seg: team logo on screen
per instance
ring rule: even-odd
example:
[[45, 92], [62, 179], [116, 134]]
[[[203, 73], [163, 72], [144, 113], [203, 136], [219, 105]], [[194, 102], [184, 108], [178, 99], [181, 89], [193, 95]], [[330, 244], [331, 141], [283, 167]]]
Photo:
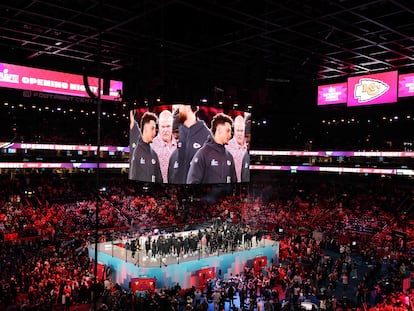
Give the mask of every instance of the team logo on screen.
[[19, 75], [15, 74], [9, 73], [9, 71], [6, 67], [1, 73], [0, 71], [0, 82], [5, 82], [18, 84], [19, 82]]
[[374, 99], [379, 97], [385, 93], [390, 89], [389, 85], [383, 81], [375, 79], [367, 78], [359, 79], [359, 83], [355, 85], [354, 92], [354, 96], [359, 103], [363, 103], [368, 102]]

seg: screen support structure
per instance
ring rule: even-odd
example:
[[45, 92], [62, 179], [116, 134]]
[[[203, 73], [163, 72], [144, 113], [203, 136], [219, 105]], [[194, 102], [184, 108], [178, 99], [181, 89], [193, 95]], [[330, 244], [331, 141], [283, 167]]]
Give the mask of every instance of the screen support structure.
[[[97, 134], [96, 169], [96, 193], [95, 210], [94, 245], [94, 279], [93, 300], [94, 310], [97, 311], [97, 304], [98, 296], [97, 298], [98, 274], [98, 253], [99, 231], [98, 232], [99, 224], [100, 196], [100, 158], [101, 136], [101, 108], [102, 102], [100, 94], [101, 94], [101, 74], [99, 74], [98, 81], [98, 95], [96, 95], [91, 91], [89, 86], [87, 74], [84, 72], [83, 76], [83, 80], [86, 91], [90, 98], [94, 99], [96, 103], [97, 109]], [[98, 63], [98, 67], [100, 67], [99, 62]]]
[[98, 230], [99, 226], [99, 222], [100, 198], [100, 157], [101, 135], [101, 109], [102, 103], [100, 93], [101, 95], [101, 74], [98, 79], [98, 95], [96, 99], [97, 105], [97, 156], [96, 163], [97, 161], [96, 180], [96, 185], [97, 191], [96, 196], [95, 219], [95, 243], [94, 266], [94, 283], [95, 287], [94, 300], [94, 310], [97, 310], [97, 304], [98, 296], [97, 298], [98, 266], [98, 248], [99, 234]]
[[[102, 105], [101, 92], [102, 70], [100, 60], [100, 55], [102, 35], [102, 30], [100, 30], [98, 36], [98, 40], [97, 65], [99, 74], [98, 75], [98, 86], [97, 95], [94, 94], [90, 89], [87, 75], [84, 68], [83, 80], [86, 91], [90, 98], [94, 99], [96, 103], [97, 109], [97, 133], [96, 174], [96, 190], [95, 213], [94, 248], [94, 269], [93, 273], [94, 277], [93, 287], [93, 310], [96, 311], [97, 309], [98, 295], [97, 297], [98, 279], [98, 253], [99, 231], [98, 232], [99, 224], [100, 198], [100, 158], [101, 136], [101, 107]], [[101, 10], [102, 1], [100, 1], [100, 8]]]

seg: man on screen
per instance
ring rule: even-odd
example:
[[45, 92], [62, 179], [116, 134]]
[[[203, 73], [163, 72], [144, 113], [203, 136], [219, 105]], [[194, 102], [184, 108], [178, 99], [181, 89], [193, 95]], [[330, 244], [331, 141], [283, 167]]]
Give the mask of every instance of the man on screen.
[[225, 146], [229, 141], [231, 137], [231, 133], [232, 119], [227, 115], [223, 113], [219, 113], [213, 117], [211, 124], [211, 129], [212, 135], [200, 150], [196, 152], [191, 162], [187, 178], [187, 184], [212, 183], [235, 183], [237, 180], [233, 157], [226, 149]]
[[149, 112], [145, 112], [141, 119], [141, 135], [135, 148], [131, 159], [130, 174], [130, 179], [147, 182], [162, 182], [162, 177], [158, 157], [155, 151], [151, 148], [150, 144], [155, 138], [157, 117], [154, 113]]
[[173, 134], [173, 116], [171, 111], [167, 110], [163, 110], [159, 115], [158, 124], [158, 135], [155, 137], [150, 145], [155, 152], [157, 153], [160, 164], [161, 171], [164, 184], [168, 182], [168, 166], [170, 157], [173, 152], [177, 147], [177, 142]]
[[[135, 119], [135, 110], [130, 110], [130, 123], [129, 144], [129, 167], [131, 168], [132, 167], [131, 162], [134, 152], [138, 144], [139, 140], [141, 137], [141, 131], [138, 123]], [[132, 179], [132, 170], [130, 168], [129, 172], [129, 179]]]
[[249, 151], [247, 150], [244, 155], [242, 159], [241, 176], [241, 180], [239, 180], [243, 183], [251, 181], [250, 180], [250, 160]]
[[197, 119], [196, 114], [198, 110], [198, 106], [188, 105], [178, 105], [177, 115], [179, 124], [179, 129], [177, 148], [172, 154], [170, 158], [168, 170], [168, 182], [176, 184], [185, 184], [191, 160], [196, 152], [200, 149], [211, 134], [204, 121]]
[[245, 121], [243, 116], [239, 115], [235, 117], [233, 126], [234, 128], [234, 135], [232, 139], [228, 143], [225, 148], [232, 154], [235, 164], [237, 178], [237, 182], [241, 182], [241, 175], [243, 164], [243, 158], [248, 149], [245, 137]]

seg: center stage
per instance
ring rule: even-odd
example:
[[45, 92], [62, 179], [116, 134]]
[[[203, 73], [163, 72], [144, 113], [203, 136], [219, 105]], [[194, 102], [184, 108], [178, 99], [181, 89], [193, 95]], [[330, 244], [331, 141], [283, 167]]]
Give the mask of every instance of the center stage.
[[[189, 288], [193, 286], [203, 286], [207, 280], [220, 277], [226, 279], [233, 275], [240, 274], [246, 266], [253, 268], [258, 271], [267, 266], [273, 262], [277, 263], [279, 256], [279, 242], [264, 237], [258, 244], [253, 237], [253, 246], [249, 248], [239, 247], [232, 252], [225, 252], [217, 251], [213, 253], [205, 253], [199, 250], [192, 254], [178, 256], [147, 256], [144, 250], [138, 250], [133, 258], [132, 252], [123, 247], [123, 241], [116, 241], [112, 242], [98, 243], [98, 278], [103, 278], [106, 272], [110, 271], [111, 274], [110, 279], [125, 289], [131, 288], [137, 280], [150, 280], [156, 283], [151, 285], [157, 289], [173, 287], [178, 282], [182, 288]], [[94, 244], [88, 250], [90, 258], [94, 260], [95, 256]]]

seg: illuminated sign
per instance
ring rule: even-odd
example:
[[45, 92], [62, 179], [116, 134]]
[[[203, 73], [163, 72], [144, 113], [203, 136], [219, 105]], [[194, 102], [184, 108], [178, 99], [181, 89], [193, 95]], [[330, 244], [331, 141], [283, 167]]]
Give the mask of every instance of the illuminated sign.
[[358, 106], [388, 103], [393, 103], [397, 101], [397, 84], [398, 72], [395, 71], [375, 74], [348, 78], [348, 97], [347, 106]]
[[[83, 75], [78, 75], [60, 72], [33, 68], [3, 63], [0, 63], [0, 87], [42, 92], [83, 97], [88, 97], [84, 83]], [[103, 81], [101, 78], [101, 99], [108, 100], [117, 100], [122, 92], [122, 82], [111, 80], [109, 88], [109, 95], [103, 95]], [[98, 89], [99, 79], [91, 76], [88, 80], [90, 91], [96, 95], [98, 94]]]
[[317, 105], [327, 105], [345, 103], [347, 102], [347, 83], [336, 83], [338, 84], [334, 84], [324, 85], [318, 86], [318, 92]]
[[403, 74], [399, 75], [399, 80], [398, 95], [399, 97], [403, 97], [414, 96], [414, 73], [410, 73], [412, 74]]

